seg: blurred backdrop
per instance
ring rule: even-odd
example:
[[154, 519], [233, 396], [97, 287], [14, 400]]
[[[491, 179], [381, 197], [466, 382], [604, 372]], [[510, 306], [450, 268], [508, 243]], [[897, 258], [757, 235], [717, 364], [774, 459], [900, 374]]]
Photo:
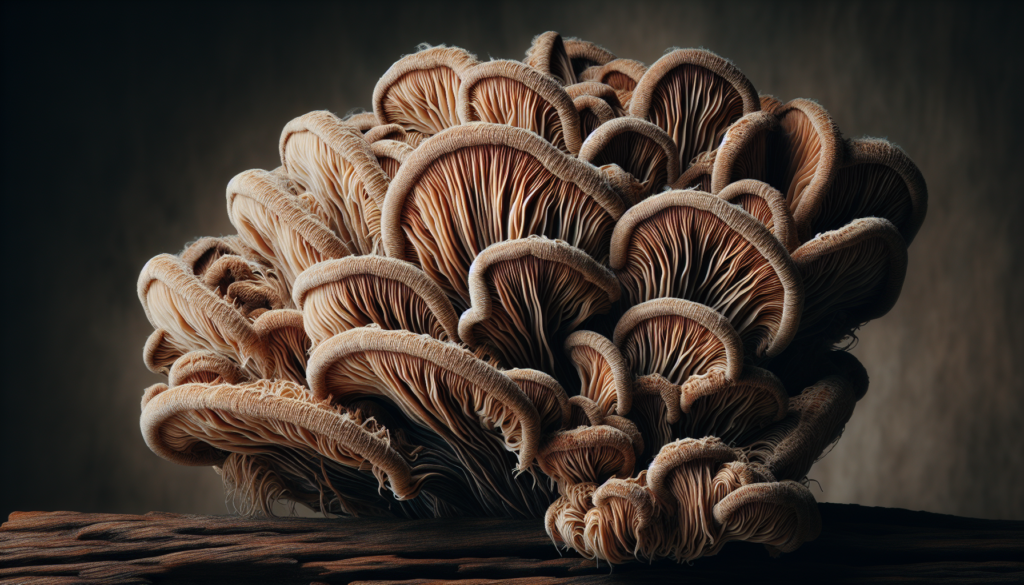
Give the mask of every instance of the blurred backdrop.
[[389, 65], [421, 43], [462, 45], [482, 58], [521, 58], [534, 35], [550, 29], [596, 42], [619, 55], [652, 63], [669, 47], [705, 47], [733, 60], [763, 94], [815, 98], [828, 109], [846, 136], [883, 136], [903, 146], [924, 173], [930, 192], [928, 218], [910, 250], [910, 266], [901, 300], [888, 316], [863, 328], [855, 352], [870, 372], [871, 385], [837, 446], [810, 473], [818, 500], [900, 507], [988, 518], [1024, 519], [1024, 275], [1021, 95], [1021, 8], [1010, 4], [816, 3], [550, 2], [367, 2], [347, 4], [86, 5], [3, 4], [3, 219], [4, 257], [3, 379], [0, 409], [0, 515], [15, 510], [226, 513], [220, 480], [211, 469], [178, 467], [151, 454], [141, 438], [137, 420], [142, 389], [162, 379], [146, 371], [140, 357], [150, 329], [135, 293], [137, 275], [147, 259], [200, 236], [233, 233], [223, 202], [225, 185], [240, 170], [278, 167], [278, 134], [288, 120], [317, 108], [341, 113], [369, 105], [373, 86]]

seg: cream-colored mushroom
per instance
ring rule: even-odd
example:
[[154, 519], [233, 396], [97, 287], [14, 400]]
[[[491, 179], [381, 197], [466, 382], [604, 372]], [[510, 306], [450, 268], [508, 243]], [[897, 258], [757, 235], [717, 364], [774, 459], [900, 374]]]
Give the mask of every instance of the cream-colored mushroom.
[[526, 53], [525, 63], [538, 70], [557, 79], [564, 84], [569, 85], [576, 83], [576, 77], [572, 63], [567, 53], [562, 37], [556, 31], [550, 31], [536, 36], [533, 40], [531, 46]]
[[456, 105], [459, 90], [463, 76], [477, 64], [476, 58], [461, 48], [439, 46], [426, 49], [404, 57], [390, 67], [373, 89], [373, 110], [381, 124], [395, 123], [410, 131], [431, 135], [460, 123]]
[[587, 139], [579, 153], [579, 158], [599, 167], [614, 163], [635, 177], [644, 186], [636, 202], [661, 190], [678, 179], [680, 168], [678, 162], [678, 151], [671, 138], [658, 126], [638, 118], [625, 117], [608, 121], [597, 128]]
[[607, 338], [595, 332], [581, 330], [570, 334], [564, 344], [565, 352], [575, 367], [580, 380], [580, 395], [588, 398], [597, 403], [605, 414], [627, 415], [631, 410], [633, 393], [632, 376], [625, 360], [613, 342]]
[[643, 63], [630, 59], [617, 58], [600, 65], [595, 65], [584, 70], [578, 78], [582, 81], [593, 81], [605, 84], [613, 88], [622, 107], [628, 110], [633, 93], [640, 80], [648, 69]]

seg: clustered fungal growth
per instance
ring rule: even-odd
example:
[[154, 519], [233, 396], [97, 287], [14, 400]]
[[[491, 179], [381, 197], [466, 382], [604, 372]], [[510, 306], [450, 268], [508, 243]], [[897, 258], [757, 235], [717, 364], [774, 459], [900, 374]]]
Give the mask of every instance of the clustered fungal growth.
[[595, 44], [549, 32], [535, 38], [523, 61], [481, 61], [461, 48], [432, 47], [402, 58], [383, 75], [372, 94], [372, 110], [342, 118], [321, 110], [286, 123], [279, 144], [281, 167], [240, 173], [226, 187], [227, 212], [238, 234], [198, 239], [178, 255], [160, 254], [142, 268], [137, 293], [154, 330], [144, 346], [145, 365], [168, 379], [143, 393], [141, 427], [147, 446], [170, 462], [216, 468], [239, 512], [271, 515], [276, 503], [301, 504], [327, 515], [420, 518], [476, 516], [541, 518], [554, 544], [611, 563], [668, 558], [682, 563], [716, 553], [732, 539], [764, 543], [773, 554], [791, 551], [820, 533], [821, 521], [806, 477], [814, 462], [837, 440], [868, 385], [867, 371], [842, 345], [866, 322], [887, 314], [899, 297], [907, 266], [907, 247], [924, 220], [928, 196], [923, 177], [903, 150], [881, 139], [845, 140], [823, 106], [760, 95], [736, 66], [707, 50], [672, 50], [651, 66], [616, 56]]

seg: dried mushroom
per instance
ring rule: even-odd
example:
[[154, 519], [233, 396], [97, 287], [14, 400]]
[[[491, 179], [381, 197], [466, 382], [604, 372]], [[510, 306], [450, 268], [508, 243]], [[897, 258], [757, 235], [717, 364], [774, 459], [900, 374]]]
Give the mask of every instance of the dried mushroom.
[[615, 55], [597, 44], [576, 38], [568, 38], [563, 40], [563, 45], [566, 53], [572, 65], [575, 76], [579, 78], [584, 70], [590, 67], [603, 65], [616, 58]]
[[461, 48], [439, 46], [426, 49], [404, 57], [393, 65], [378, 82], [373, 91], [373, 110], [381, 124], [395, 123], [410, 131], [431, 135], [460, 123], [457, 108], [457, 98], [463, 75], [478, 63], [475, 57]]
[[616, 164], [637, 179], [642, 184], [642, 191], [636, 202], [643, 199], [677, 180], [679, 175], [678, 152], [673, 140], [660, 128], [642, 119], [625, 117], [615, 119], [601, 125], [588, 137], [579, 153], [579, 158], [600, 167], [609, 164]]
[[551, 31], [536, 36], [533, 40], [530, 48], [526, 54], [525, 63], [534, 68], [557, 79], [566, 85], [570, 85], [576, 82], [576, 76], [572, 62], [567, 54], [565, 46], [561, 37], [557, 32]]
[[632, 377], [627, 364], [615, 344], [607, 338], [593, 331], [578, 330], [567, 337], [564, 344], [564, 351], [575, 367], [580, 380], [579, 395], [593, 400], [605, 415], [611, 414], [626, 415], [632, 407]]
[[737, 380], [729, 381], [713, 376], [692, 379], [683, 386], [681, 394], [681, 409], [684, 414], [683, 434], [692, 437], [715, 436], [730, 444], [739, 442], [771, 423], [779, 421], [786, 415], [789, 397], [780, 380], [769, 371], [748, 365]]
[[798, 246], [794, 222], [783, 195], [777, 190], [765, 183], [751, 179], [745, 179], [730, 184], [719, 192], [718, 196], [724, 200], [737, 205], [760, 221], [776, 239], [783, 243], [787, 250], [791, 252]]
[[237, 384], [248, 381], [249, 376], [233, 361], [213, 352], [206, 350], [194, 350], [182, 356], [175, 361], [169, 372], [168, 386], [172, 387], [195, 383], [204, 384]]
[[630, 59], [617, 58], [600, 65], [596, 65], [585, 70], [579, 75], [580, 81], [593, 81], [602, 83], [613, 88], [622, 107], [628, 109], [635, 88], [648, 69], [643, 63]]

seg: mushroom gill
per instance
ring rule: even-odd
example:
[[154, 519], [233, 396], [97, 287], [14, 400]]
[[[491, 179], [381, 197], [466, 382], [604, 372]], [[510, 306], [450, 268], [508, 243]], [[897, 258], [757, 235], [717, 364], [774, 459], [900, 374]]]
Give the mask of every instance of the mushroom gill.
[[377, 159], [383, 171], [388, 178], [389, 182], [396, 176], [398, 170], [415, 148], [403, 142], [387, 139], [374, 142], [370, 145], [371, 151]]
[[759, 221], [791, 252], [795, 250], [798, 245], [796, 230], [792, 216], [789, 210], [784, 197], [780, 192], [766, 183], [751, 179], [744, 179], [728, 185], [718, 192], [718, 196], [722, 199], [740, 207]]
[[150, 371], [156, 374], [168, 375], [171, 367], [183, 354], [189, 351], [185, 345], [174, 340], [173, 335], [157, 327], [147, 339], [143, 349], [143, 362]]
[[242, 257], [251, 262], [264, 264], [269, 268], [268, 264], [258, 254], [243, 243], [238, 236], [227, 236], [223, 237], [202, 237], [191, 243], [179, 254], [179, 258], [197, 277], [202, 278], [209, 267], [222, 257], [230, 255]]
[[599, 126], [587, 139], [579, 153], [579, 158], [599, 167], [614, 163], [637, 179], [644, 186], [638, 201], [661, 190], [678, 179], [679, 172], [678, 151], [671, 138], [660, 128], [643, 119], [624, 117], [612, 120]]
[[290, 293], [286, 284], [279, 279], [275, 271], [271, 268], [255, 262], [248, 261], [238, 256], [228, 255], [219, 258], [203, 272], [202, 282], [219, 296], [227, 301], [251, 321], [265, 311], [287, 308], [290, 304]]
[[796, 333], [803, 299], [800, 277], [786, 248], [754, 217], [721, 199], [706, 193], [693, 191], [669, 191], [650, 198], [631, 208], [617, 224], [612, 237], [611, 267], [615, 270], [632, 304], [664, 297], [680, 298], [703, 304], [725, 316], [744, 340], [747, 352], [755, 359], [775, 356], [785, 348]]
[[562, 37], [556, 31], [549, 31], [536, 36], [533, 40], [530, 47], [526, 53], [525, 63], [534, 68], [557, 79], [563, 84], [568, 85], [576, 83], [576, 76], [573, 65], [567, 53]]
[[645, 466], [664, 445], [676, 439], [681, 433], [681, 400], [682, 386], [671, 383], [658, 373], [639, 377], [633, 382], [632, 399], [633, 406], [629, 414], [629, 419], [635, 423], [643, 439], [644, 450], [638, 459], [639, 466]]
[[564, 389], [555, 378], [541, 371], [524, 368], [505, 370], [504, 374], [514, 381], [530, 400], [537, 410], [540, 416], [541, 431], [542, 435], [556, 431], [566, 426], [568, 422], [570, 412], [569, 397]]
[[744, 116], [731, 125], [726, 132], [719, 147], [710, 172], [711, 177], [708, 191], [717, 195], [728, 185], [746, 179], [752, 179], [764, 182], [768, 180], [770, 172], [766, 165], [770, 163], [767, 152], [772, 135], [779, 132], [780, 121], [773, 113], [766, 111], [755, 111]]
[[648, 69], [643, 63], [630, 59], [616, 58], [603, 64], [590, 67], [582, 72], [578, 78], [582, 81], [593, 81], [605, 84], [614, 89], [619, 102], [623, 108], [629, 108], [633, 93], [639, 82]]
[[303, 313], [293, 309], [282, 309], [263, 312], [253, 323], [253, 328], [259, 336], [264, 349], [265, 362], [262, 378], [288, 380], [302, 385], [306, 384], [306, 375], [307, 357], [312, 344], [303, 327]]
[[[840, 131], [826, 110], [811, 100], [797, 99], [789, 102], [779, 108], [776, 113], [779, 123], [777, 130], [768, 133], [765, 145], [765, 166], [767, 175], [765, 181], [785, 194], [789, 207], [795, 218], [802, 217], [805, 212], [801, 208], [805, 201], [815, 202], [830, 188], [843, 156], [843, 144]], [[733, 171], [728, 176], [740, 179]]]
[[374, 113], [381, 124], [395, 123], [410, 131], [431, 135], [460, 123], [457, 108], [457, 98], [463, 76], [477, 64], [476, 58], [463, 49], [452, 47], [439, 46], [426, 49], [404, 57], [391, 66], [375, 86], [372, 100]]
[[249, 376], [233, 361], [213, 352], [206, 350], [194, 350], [178, 358], [170, 368], [168, 386], [172, 387], [195, 383], [204, 384], [237, 384], [249, 381]]
[[648, 119], [666, 131], [678, 147], [680, 169], [685, 169], [697, 155], [717, 149], [729, 126], [744, 115], [760, 109], [757, 93], [747, 78], [731, 63], [709, 51], [696, 49], [679, 49], [662, 56], [640, 79], [633, 93], [629, 108], [631, 116]]
[[[566, 92], [574, 101], [587, 97], [596, 98], [605, 103], [610, 109], [612, 113], [612, 118], [616, 118], [626, 116], [627, 112], [623, 107], [614, 88], [601, 82], [591, 81], [582, 81], [564, 88]], [[579, 112], [579, 105], [577, 109]]]
[[381, 256], [352, 256], [318, 263], [302, 273], [296, 282], [293, 293], [295, 304], [303, 312], [305, 327], [314, 347], [338, 333], [372, 324], [388, 330], [404, 330], [420, 334], [427, 334], [439, 340], [452, 341], [458, 340], [458, 317], [444, 292], [417, 267], [407, 262]]
[[681, 409], [684, 414], [683, 431], [685, 436], [693, 437], [716, 436], [729, 445], [741, 444], [745, 438], [772, 423], [779, 421], [786, 415], [789, 398], [785, 388], [776, 376], [769, 371], [752, 366], [746, 366], [738, 380], [730, 382], [716, 376], [690, 379], [682, 388]]
[[602, 125], [616, 118], [614, 111], [607, 102], [598, 97], [590, 95], [582, 95], [573, 99], [573, 104], [577, 111], [580, 122], [580, 137], [583, 142]]
[[492, 61], [475, 66], [465, 74], [458, 95], [458, 109], [460, 120], [464, 123], [479, 121], [523, 128], [536, 133], [559, 149], [573, 155], [578, 153], [581, 145], [578, 113], [572, 100], [558, 81], [536, 69], [516, 61]]
[[590, 67], [603, 65], [615, 59], [615, 55], [597, 44], [576, 38], [570, 38], [563, 39], [563, 45], [566, 53], [572, 65], [575, 77], [579, 79], [583, 71]]
[[724, 529], [721, 538], [723, 543], [733, 540], [763, 543], [774, 556], [780, 553], [792, 552], [805, 542], [816, 539], [821, 532], [821, 519], [814, 497], [806, 487], [799, 483], [787, 480], [780, 482], [756, 483], [739, 487], [715, 505], [713, 511], [714, 522]]
[[711, 192], [713, 167], [717, 156], [717, 150], [706, 152], [697, 155], [691, 163], [688, 169], [681, 173], [675, 182], [669, 185], [672, 190], [692, 190], [706, 192]]
[[609, 478], [627, 478], [633, 473], [635, 462], [635, 455], [631, 440], [626, 433], [607, 425], [598, 425], [560, 431], [550, 436], [540, 450], [538, 457], [538, 463], [542, 471], [558, 484], [560, 493], [565, 493], [565, 487], [575, 484], [586, 483], [595, 483], [599, 485]]
[[648, 561], [657, 559], [665, 555], [670, 541], [665, 515], [655, 502], [653, 495], [646, 486], [646, 473], [642, 471], [638, 478], [608, 480], [595, 491], [592, 497], [594, 507], [586, 513], [584, 536], [587, 548], [611, 564], [617, 564], [633, 560]]
[[480, 253], [473, 262], [469, 275], [471, 306], [459, 319], [459, 337], [468, 346], [494, 358], [507, 367], [527, 367], [555, 374], [564, 341], [581, 323], [592, 315], [607, 312], [620, 295], [620, 287], [614, 274], [582, 251], [561, 241], [533, 236], [494, 244]]
[[519, 128], [483, 123], [452, 128], [430, 139], [408, 157], [390, 186], [383, 211], [382, 234], [387, 255], [416, 263], [447, 292], [457, 310], [464, 310], [471, 304], [468, 283], [470, 266], [478, 254], [493, 243], [536, 235], [567, 241], [601, 263], [607, 260], [611, 232], [626, 206], [596, 168], [563, 153], [535, 133]]
[[619, 350], [611, 340], [593, 331], [580, 330], [574, 332], [565, 339], [564, 352], [574, 365], [580, 381], [580, 389], [579, 394], [594, 401], [605, 415], [613, 414], [626, 415], [632, 407], [632, 376], [625, 360]]
[[587, 512], [593, 507], [592, 496], [598, 485], [592, 482], [567, 485], [563, 494], [550, 505], [546, 511], [544, 521], [547, 534], [557, 548], [561, 542], [566, 549], [570, 547], [586, 558], [593, 559], [596, 555], [590, 548], [584, 536]]

